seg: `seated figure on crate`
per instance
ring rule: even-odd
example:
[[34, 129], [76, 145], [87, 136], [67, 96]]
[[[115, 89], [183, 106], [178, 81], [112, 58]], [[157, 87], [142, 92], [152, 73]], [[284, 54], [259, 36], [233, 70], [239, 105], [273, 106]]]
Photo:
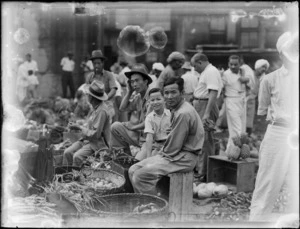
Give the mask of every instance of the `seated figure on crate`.
[[153, 111], [146, 116], [144, 133], [146, 134], [146, 141], [143, 145], [140, 152], [138, 152], [135, 158], [140, 161], [149, 157], [154, 156], [160, 151], [164, 144], [167, 138], [167, 131], [170, 127], [170, 120], [171, 114], [169, 110], [165, 108], [164, 101], [163, 93], [160, 88], [152, 88], [149, 92], [149, 105]]
[[87, 118], [87, 128], [80, 126], [76, 126], [82, 130], [82, 138], [74, 143], [64, 151], [63, 158], [63, 165], [81, 166], [84, 160], [89, 156], [97, 152], [105, 151], [109, 149], [110, 135], [110, 119], [107, 106], [103, 101], [107, 101], [107, 95], [104, 91], [104, 86], [102, 82], [95, 80], [89, 87], [88, 92], [88, 99], [91, 104], [93, 109]]
[[156, 184], [162, 177], [174, 172], [186, 172], [193, 171], [196, 165], [198, 154], [200, 155], [204, 140], [204, 130], [202, 122], [195, 108], [189, 103], [184, 100], [183, 95], [184, 80], [181, 78], [177, 78], [171, 77], [164, 82], [164, 88], [163, 90], [167, 108], [171, 110], [171, 124], [167, 138], [163, 148], [159, 151], [158, 155], [148, 158], [131, 166], [129, 169], [129, 177], [135, 192], [140, 193], [152, 194], [157, 195]]
[[[130, 72], [126, 72], [125, 74], [128, 79], [128, 89], [126, 94], [121, 103], [120, 107], [120, 111], [131, 112], [130, 120], [127, 122], [114, 122], [111, 127], [111, 148], [116, 150], [123, 149], [126, 154], [132, 155], [130, 148], [130, 146], [140, 147], [145, 140], [141, 133], [144, 128], [145, 124], [145, 118], [148, 112], [149, 107], [147, 102], [148, 98], [149, 85], [152, 81], [144, 64], [136, 64]], [[135, 95], [133, 96], [134, 91]]]

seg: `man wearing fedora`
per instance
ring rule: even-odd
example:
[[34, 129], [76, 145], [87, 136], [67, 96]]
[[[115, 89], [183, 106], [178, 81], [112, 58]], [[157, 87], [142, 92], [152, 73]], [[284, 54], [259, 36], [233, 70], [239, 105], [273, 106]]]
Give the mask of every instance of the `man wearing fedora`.
[[73, 81], [73, 72], [75, 68], [75, 63], [73, 59], [73, 53], [69, 51], [67, 54], [67, 57], [63, 57], [61, 61], [62, 71], [62, 83], [63, 97], [66, 98], [67, 98], [67, 88], [69, 87], [71, 95], [71, 98], [74, 98], [75, 94], [74, 82]]
[[[127, 122], [116, 122], [112, 124], [111, 134], [111, 147], [115, 149], [124, 149], [124, 152], [130, 154], [131, 156], [130, 145], [140, 147], [145, 140], [141, 134], [144, 128], [144, 121], [146, 116], [148, 112], [148, 106], [147, 102], [148, 98], [149, 84], [151, 84], [152, 80], [148, 73], [146, 66], [143, 64], [137, 64], [133, 66], [130, 72], [126, 72], [125, 74], [128, 79], [128, 89], [126, 94], [121, 103], [120, 107], [120, 111], [124, 111], [131, 112], [130, 120]], [[134, 91], [136, 93], [131, 100]]]
[[114, 97], [116, 93], [117, 89], [116, 80], [114, 76], [111, 72], [104, 70], [104, 62], [107, 58], [103, 55], [101, 50], [94, 50], [90, 59], [93, 62], [94, 70], [89, 76], [86, 83], [90, 84], [95, 80], [101, 81], [104, 85], [104, 89], [106, 94], [108, 98], [105, 102], [108, 108], [108, 111], [112, 121], [113, 118], [115, 114], [114, 107]]
[[110, 137], [110, 118], [108, 113], [108, 109], [104, 101], [108, 100], [108, 97], [104, 90], [104, 86], [102, 82], [95, 80], [88, 88], [87, 92], [89, 103], [93, 106], [93, 111], [89, 115], [87, 119], [87, 127], [72, 125], [81, 129], [82, 133], [82, 138], [77, 141], [64, 151], [63, 158], [63, 165], [81, 166], [84, 159], [96, 152], [106, 151], [109, 147]]

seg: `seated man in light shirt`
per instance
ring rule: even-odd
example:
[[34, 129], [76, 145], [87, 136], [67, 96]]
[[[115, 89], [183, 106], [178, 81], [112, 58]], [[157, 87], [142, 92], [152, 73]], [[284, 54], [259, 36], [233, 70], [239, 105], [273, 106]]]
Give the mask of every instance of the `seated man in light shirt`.
[[222, 78], [224, 86], [225, 103], [227, 120], [229, 133], [229, 138], [227, 146], [227, 149], [230, 144], [233, 144], [232, 138], [246, 132], [246, 85], [249, 83], [250, 79], [245, 75], [245, 71], [241, 68], [240, 69], [241, 64], [240, 57], [236, 55], [229, 56], [229, 69], [224, 72]]
[[196, 53], [192, 58], [192, 63], [196, 71], [200, 74], [199, 81], [196, 86], [194, 93], [193, 105], [198, 113], [201, 119], [204, 126], [205, 132], [205, 138], [203, 148], [203, 153], [199, 157], [197, 168], [201, 181], [206, 182], [207, 164], [208, 156], [211, 156], [215, 154], [214, 139], [213, 133], [216, 122], [218, 118], [219, 112], [217, 101], [217, 99], [220, 95], [223, 86], [221, 76], [219, 70], [210, 63], [206, 55], [200, 53]]
[[148, 157], [155, 156], [160, 151], [164, 144], [167, 138], [167, 132], [170, 127], [170, 120], [171, 114], [169, 110], [165, 108], [164, 102], [164, 98], [162, 92], [159, 88], [152, 88], [149, 92], [149, 104], [153, 110], [146, 116], [144, 133], [146, 134], [146, 141], [143, 145], [141, 151], [134, 157], [140, 161]]

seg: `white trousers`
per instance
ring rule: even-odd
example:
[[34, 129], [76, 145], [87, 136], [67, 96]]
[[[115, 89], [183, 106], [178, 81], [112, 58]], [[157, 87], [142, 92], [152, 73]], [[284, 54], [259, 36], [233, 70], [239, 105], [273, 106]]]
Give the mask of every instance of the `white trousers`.
[[242, 133], [246, 132], [246, 99], [244, 98], [238, 98], [226, 97], [225, 99], [225, 103], [228, 128], [229, 134], [229, 138], [227, 146], [228, 148], [229, 144], [233, 144], [232, 140], [231, 138], [241, 134]]
[[271, 214], [275, 203], [283, 184], [287, 185], [288, 192], [291, 193], [290, 203], [289, 203], [288, 208], [290, 212], [285, 213], [295, 213], [299, 214], [299, 152], [290, 149], [287, 143], [287, 137], [291, 131], [287, 128], [272, 125], [268, 125], [268, 127], [260, 148], [259, 167], [256, 179], [250, 210], [250, 216], [249, 220], [254, 221], [276, 221], [279, 215]]

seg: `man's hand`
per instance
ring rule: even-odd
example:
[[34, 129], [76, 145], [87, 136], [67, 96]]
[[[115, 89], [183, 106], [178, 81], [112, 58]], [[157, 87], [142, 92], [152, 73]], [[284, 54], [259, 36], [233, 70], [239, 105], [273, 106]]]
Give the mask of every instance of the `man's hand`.
[[129, 122], [125, 122], [124, 125], [128, 130], [133, 130], [131, 131], [135, 130], [133, 129], [135, 125], [133, 125], [133, 124]]
[[128, 91], [131, 93], [133, 93], [134, 90], [131, 84], [131, 81], [130, 78], [127, 82], [128, 87]]

